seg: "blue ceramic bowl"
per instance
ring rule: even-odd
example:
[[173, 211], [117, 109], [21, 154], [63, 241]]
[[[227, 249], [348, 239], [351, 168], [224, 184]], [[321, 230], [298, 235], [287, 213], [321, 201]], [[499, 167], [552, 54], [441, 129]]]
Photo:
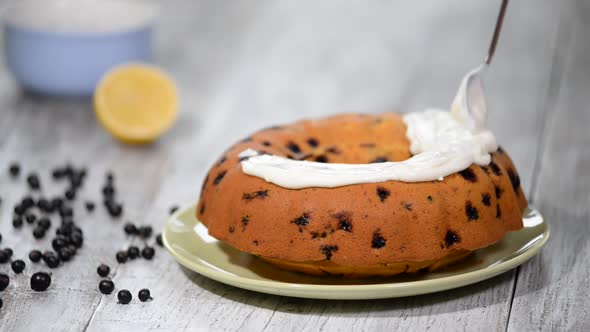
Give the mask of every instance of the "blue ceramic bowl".
[[101, 77], [111, 68], [122, 63], [138, 61], [149, 62], [152, 57], [152, 38], [157, 10], [152, 6], [143, 2], [128, 0], [47, 0], [42, 1], [24, 0], [5, 11], [3, 22], [6, 61], [10, 70], [18, 82], [25, 90], [45, 94], [67, 96], [90, 96]]

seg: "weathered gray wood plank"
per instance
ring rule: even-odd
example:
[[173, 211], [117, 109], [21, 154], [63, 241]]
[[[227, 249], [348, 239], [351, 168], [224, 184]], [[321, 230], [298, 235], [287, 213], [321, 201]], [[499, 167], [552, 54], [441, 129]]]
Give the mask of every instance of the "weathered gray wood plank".
[[588, 88], [590, 84], [590, 48], [587, 42], [587, 32], [590, 27], [590, 7], [587, 2], [577, 1], [565, 15], [571, 26], [571, 31], [563, 36], [571, 47], [570, 52], [564, 52], [561, 59], [556, 59], [564, 68], [562, 82], [556, 91], [559, 96], [549, 111], [544, 150], [536, 188], [533, 196], [535, 203], [550, 222], [552, 236], [545, 250], [522, 268], [517, 281], [515, 297], [510, 318], [509, 331], [533, 330], [588, 331], [590, 326], [590, 225], [589, 193], [590, 189], [590, 138], [587, 127], [590, 121]]

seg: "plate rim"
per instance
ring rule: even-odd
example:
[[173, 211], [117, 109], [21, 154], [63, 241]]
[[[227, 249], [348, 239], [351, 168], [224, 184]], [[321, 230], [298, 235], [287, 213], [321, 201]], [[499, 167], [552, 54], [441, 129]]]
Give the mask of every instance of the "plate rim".
[[[521, 265], [532, 258], [545, 246], [550, 236], [550, 229], [548, 221], [537, 209], [529, 205], [527, 211], [536, 213], [542, 217], [545, 228], [541, 240], [535, 243], [525, 251], [503, 262], [477, 270], [434, 279], [377, 284], [349, 285], [326, 285], [294, 283], [274, 280], [258, 280], [233, 274], [227, 271], [220, 271], [203, 263], [189, 259], [175, 249], [168, 238], [169, 226], [172, 222], [180, 220], [179, 216], [196, 209], [196, 203], [186, 205], [177, 211], [168, 218], [162, 235], [164, 247], [181, 265], [210, 279], [232, 286], [268, 294], [315, 299], [329, 299], [352, 300], [392, 298], [426, 294], [457, 288], [489, 279]], [[202, 222], [195, 217], [195, 221], [191, 228]], [[390, 293], [397, 290], [397, 293]]]

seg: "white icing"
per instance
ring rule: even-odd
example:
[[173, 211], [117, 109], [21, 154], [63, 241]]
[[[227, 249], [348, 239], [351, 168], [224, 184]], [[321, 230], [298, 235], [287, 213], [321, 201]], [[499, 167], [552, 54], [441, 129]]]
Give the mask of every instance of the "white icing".
[[245, 157], [241, 164], [244, 173], [258, 177], [285, 188], [296, 189], [311, 187], [336, 187], [356, 184], [381, 182], [393, 180], [407, 182], [417, 182], [441, 180], [446, 176], [464, 170], [474, 163], [484, 166], [490, 163], [491, 158], [490, 153], [498, 148], [495, 137], [486, 127], [486, 104], [480, 74], [486, 67], [482, 66], [468, 73], [463, 79], [450, 111], [431, 109], [421, 112], [407, 113], [402, 117], [407, 126], [406, 134], [410, 142], [410, 151], [414, 156], [404, 161], [367, 164], [341, 164], [291, 160], [283, 157], [268, 155], [259, 155], [255, 150], [247, 149], [241, 153], [239, 157]]

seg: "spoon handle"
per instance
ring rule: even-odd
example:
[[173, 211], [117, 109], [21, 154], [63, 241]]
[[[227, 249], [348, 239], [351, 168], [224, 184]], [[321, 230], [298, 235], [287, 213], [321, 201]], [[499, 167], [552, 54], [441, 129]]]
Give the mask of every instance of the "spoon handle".
[[488, 52], [488, 54], [485, 60], [486, 65], [490, 65], [493, 56], [495, 52], [496, 47], [499, 37], [507, 6], [509, 0], [502, 0], [502, 2], [499, 14], [497, 20], [494, 32]]

